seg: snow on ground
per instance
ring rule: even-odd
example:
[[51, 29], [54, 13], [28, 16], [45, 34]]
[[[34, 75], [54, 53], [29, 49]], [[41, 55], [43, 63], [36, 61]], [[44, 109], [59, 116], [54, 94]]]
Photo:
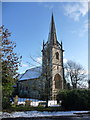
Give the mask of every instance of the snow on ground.
[[[23, 98], [18, 98], [18, 105], [22, 104], [25, 105], [25, 101], [28, 100], [32, 101], [31, 102], [31, 106], [37, 106], [40, 105], [38, 104], [42, 102], [46, 102], [46, 101], [35, 99]], [[48, 103], [49, 108], [51, 106], [52, 107], [56, 107], [61, 105], [57, 105], [57, 101], [55, 100], [49, 100]]]
[[69, 111], [63, 112], [65, 111], [56, 112], [52, 112], [42, 111], [44, 112], [36, 111], [26, 111], [24, 112], [17, 112], [7, 113], [5, 112], [1, 114], [3, 115], [0, 115], [0, 118], [9, 118], [22, 117], [39, 117], [52, 116], [75, 116], [75, 113], [86, 113], [90, 111]]

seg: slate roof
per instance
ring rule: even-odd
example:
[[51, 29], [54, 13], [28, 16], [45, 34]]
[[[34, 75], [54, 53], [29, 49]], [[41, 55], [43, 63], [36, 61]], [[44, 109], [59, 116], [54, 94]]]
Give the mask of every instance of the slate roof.
[[32, 79], [39, 78], [41, 75], [42, 67], [40, 66], [41, 67], [37, 67], [26, 70], [24, 74], [22, 75], [20, 76], [22, 77], [19, 77], [18, 81]]

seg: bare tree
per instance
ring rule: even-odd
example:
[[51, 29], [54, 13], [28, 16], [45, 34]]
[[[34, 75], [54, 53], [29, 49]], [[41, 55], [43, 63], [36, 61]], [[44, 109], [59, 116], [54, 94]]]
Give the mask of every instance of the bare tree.
[[84, 68], [79, 64], [78, 64], [75, 62], [70, 60], [66, 62], [68, 63], [65, 64], [66, 76], [66, 80], [67, 78], [70, 82], [74, 90], [76, 88], [85, 86], [86, 77], [86, 73]]
[[[48, 52], [44, 52], [43, 55], [44, 53], [44, 58], [45, 60], [44, 61], [42, 60], [44, 62], [43, 65], [39, 62], [36, 60], [31, 56], [30, 57], [33, 61], [37, 63], [41, 66], [42, 66], [42, 70], [40, 80], [41, 78], [43, 82], [42, 82], [40, 86], [42, 87], [39, 89], [43, 89], [41, 91], [43, 92], [41, 93], [44, 100], [46, 100], [46, 107], [48, 107], [48, 103], [50, 96], [50, 89], [52, 85], [50, 82], [52, 78], [51, 73], [51, 72], [55, 67], [56, 66], [50, 67], [50, 64], [51, 60], [56, 56], [52, 56], [54, 57], [50, 60], [48, 57], [49, 57]], [[29, 65], [32, 65], [30, 62]], [[37, 72], [39, 72], [38, 70]]]

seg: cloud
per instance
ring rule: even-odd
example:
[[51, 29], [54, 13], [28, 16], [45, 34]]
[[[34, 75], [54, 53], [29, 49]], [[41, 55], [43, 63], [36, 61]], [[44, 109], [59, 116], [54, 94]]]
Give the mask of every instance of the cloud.
[[80, 17], [82, 17], [86, 15], [88, 11], [88, 2], [79, 2], [81, 3], [76, 3], [72, 4], [68, 3], [68, 4], [64, 6], [65, 14], [65, 15], [69, 17], [75, 21], [79, 21]]
[[82, 37], [86, 35], [88, 36], [88, 28], [90, 28], [90, 24], [88, 20], [85, 20], [82, 25], [81, 27], [80, 27], [76, 30], [72, 30], [71, 33], [75, 35], [79, 35], [77, 36]]
[[88, 28], [90, 25], [88, 24], [88, 20], [85, 20], [81, 29], [79, 32], [79, 36], [82, 37], [87, 33], [88, 35]]
[[67, 63], [68, 60], [65, 58], [63, 60], [64, 63]]
[[29, 65], [27, 64], [21, 63], [21, 67], [29, 67]]
[[38, 57], [37, 59], [36, 57], [36, 61], [39, 63], [42, 63], [42, 57]]

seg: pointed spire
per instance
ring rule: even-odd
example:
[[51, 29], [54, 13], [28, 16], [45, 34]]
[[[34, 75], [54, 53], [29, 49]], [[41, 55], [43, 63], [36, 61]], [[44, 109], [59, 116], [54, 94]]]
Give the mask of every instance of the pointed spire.
[[43, 51], [44, 49], [44, 39], [43, 41]]
[[51, 24], [51, 32], [54, 32], [55, 31], [55, 27], [53, 14], [52, 12]]
[[49, 40], [50, 44], [54, 44], [53, 45], [57, 43], [56, 32], [54, 20], [53, 14], [52, 12], [51, 23], [49, 35]]

